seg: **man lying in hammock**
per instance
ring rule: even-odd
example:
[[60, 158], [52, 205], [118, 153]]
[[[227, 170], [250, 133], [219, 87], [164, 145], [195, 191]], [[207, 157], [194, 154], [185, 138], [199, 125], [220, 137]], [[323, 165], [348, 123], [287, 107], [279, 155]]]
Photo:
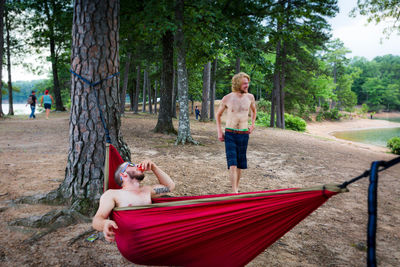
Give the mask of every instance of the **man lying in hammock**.
[[[106, 240], [112, 243], [115, 239], [114, 229], [118, 229], [117, 224], [112, 220], [108, 219], [109, 216], [114, 207], [120, 207], [146, 205], [152, 203], [151, 198], [160, 196], [165, 193], [171, 192], [175, 188], [175, 184], [170, 177], [170, 176], [160, 169], [156, 164], [149, 160], [146, 160], [137, 165], [129, 162], [125, 162], [120, 165], [115, 172], [114, 177], [116, 183], [122, 187], [122, 189], [109, 189], [101, 196], [98, 210], [95, 216], [94, 216], [92, 224], [93, 228], [99, 231], [103, 231]], [[143, 186], [139, 183], [145, 178], [144, 171], [151, 171], [155, 174], [160, 184], [151, 186]]]

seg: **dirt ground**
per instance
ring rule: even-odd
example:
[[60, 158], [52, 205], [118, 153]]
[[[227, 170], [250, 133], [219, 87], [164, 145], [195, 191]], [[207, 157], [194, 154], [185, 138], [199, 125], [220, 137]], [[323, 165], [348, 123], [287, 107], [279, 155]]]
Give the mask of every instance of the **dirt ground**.
[[[26, 196], [44, 193], [56, 188], [64, 178], [68, 147], [68, 113], [53, 113], [47, 121], [41, 113], [36, 120], [29, 120], [24, 117], [0, 120], [0, 266], [134, 266], [121, 256], [116, 246], [100, 239], [93, 242], [86, 241], [87, 234], [73, 242], [75, 238], [91, 229], [90, 223], [82, 223], [63, 228], [43, 237], [31, 245], [22, 242], [36, 233], [38, 229], [9, 225], [14, 219], [40, 215], [59, 207], [40, 205], [14, 204], [11, 200]], [[328, 134], [332, 129], [336, 130], [345, 125], [365, 125], [362, 119], [350, 122], [340, 122], [333, 126], [328, 123], [312, 123], [306, 133], [258, 127], [250, 138], [248, 152], [249, 169], [244, 171], [240, 186], [241, 192], [294, 187], [305, 187], [328, 183], [340, 183], [362, 174], [374, 160], [389, 160], [395, 157], [385, 149], [336, 140]], [[249, 266], [366, 266], [367, 193], [368, 178], [349, 186], [350, 192], [335, 196], [247, 265]], [[230, 193], [230, 185], [227, 174], [224, 144], [217, 140], [215, 122], [201, 123], [192, 118], [191, 125], [192, 136], [202, 145], [174, 146], [175, 137], [152, 133], [157, 121], [156, 115], [128, 114], [122, 119], [122, 133], [131, 150], [133, 162], [150, 157], [176, 181], [176, 189], [172, 196]], [[396, 166], [381, 173], [379, 182], [378, 203], [377, 260], [379, 266], [400, 266], [400, 166]], [[147, 182], [155, 182], [155, 177], [147, 176]], [[174, 120], [175, 129], [179, 121]]]

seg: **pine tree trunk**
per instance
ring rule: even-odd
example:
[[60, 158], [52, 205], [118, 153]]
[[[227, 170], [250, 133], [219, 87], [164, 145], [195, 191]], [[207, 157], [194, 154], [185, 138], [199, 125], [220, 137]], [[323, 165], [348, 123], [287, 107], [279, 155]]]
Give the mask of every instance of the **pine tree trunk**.
[[154, 81], [154, 96], [153, 100], [154, 106], [154, 114], [157, 114], [157, 81]]
[[[4, 44], [4, 20], [2, 19], [0, 19], [0, 88], [4, 87], [3, 86], [2, 79], [3, 60]], [[0, 0], [0, 18], [4, 18], [5, 0]], [[0, 117], [3, 117], [4, 115], [2, 107], [2, 95], [0, 92]]]
[[237, 57], [236, 60], [235, 68], [235, 72], [236, 74], [240, 72], [240, 57]]
[[140, 67], [138, 64], [137, 68], [137, 72], [136, 87], [135, 97], [134, 104], [134, 113], [137, 114], [138, 112], [138, 105], [140, 90]]
[[129, 91], [130, 103], [130, 109], [129, 109], [131, 112], [134, 111], [135, 92], [136, 84], [135, 80], [132, 77], [131, 80], [132, 82], [128, 84], [131, 84]]
[[[71, 103], [68, 160], [65, 179], [59, 188], [58, 193], [72, 204], [72, 208], [84, 214], [93, 214], [97, 208], [96, 203], [103, 191], [106, 135], [100, 117], [100, 111], [97, 105], [97, 96], [100, 103], [100, 108], [103, 112], [105, 122], [110, 134], [111, 142], [118, 150], [125, 160], [130, 159], [130, 151], [123, 139], [120, 130], [121, 124], [118, 87], [119, 83], [118, 76], [104, 81], [93, 88], [78, 77], [72, 75], [71, 88]], [[99, 81], [119, 71], [119, 54], [118, 50], [119, 30], [119, 0], [75, 0], [73, 21], [71, 66], [72, 70], [90, 81]]]
[[157, 124], [154, 130], [156, 132], [168, 134], [171, 133], [176, 134], [176, 131], [173, 126], [171, 113], [172, 97], [173, 83], [172, 85], [173, 67], [173, 35], [171, 31], [167, 31], [162, 37], [162, 73], [162, 85], [160, 89], [160, 106]]
[[177, 118], [176, 107], [176, 103], [178, 91], [178, 88], [176, 82], [176, 72], [174, 67], [173, 74], [173, 83], [172, 100], [172, 104], [171, 115], [173, 118]]
[[204, 65], [203, 76], [203, 86], [202, 103], [201, 116], [200, 121], [204, 122], [209, 120], [208, 117], [208, 107], [209, 107], [208, 103], [209, 99], [210, 83], [210, 82], [211, 62], [208, 62], [208, 63]]
[[6, 32], [6, 39], [7, 47], [6, 52], [7, 56], [7, 60], [8, 80], [8, 84], [9, 104], [9, 110], [8, 115], [14, 115], [13, 106], [13, 94], [12, 89], [11, 70], [11, 61], [10, 42], [10, 32], [9, 17], [8, 19], [9, 14], [6, 8], [5, 13], [5, 17], [4, 17]]
[[[54, 87], [53, 89], [56, 106], [56, 110], [59, 111], [65, 111], [62, 101], [58, 75], [58, 65], [57, 67], [58, 58], [56, 53], [56, 49], [54, 27], [54, 19], [50, 14], [49, 7], [47, 3], [43, 6], [45, 7], [45, 11], [47, 18], [49, 21], [49, 30], [50, 56], [52, 64], [53, 83]], [[55, 5], [54, 0], [52, 0], [48, 3], [52, 6], [52, 10], [54, 10], [55, 9]]]
[[152, 111], [152, 99], [151, 88], [151, 84], [149, 76], [149, 74], [147, 74], [147, 81], [148, 97], [149, 108], [149, 112], [150, 114], [154, 113]]
[[143, 77], [143, 87], [142, 94], [143, 98], [142, 103], [142, 112], [146, 112], [146, 95], [147, 81], [148, 83], [147, 77], [148, 73], [147, 75], [147, 69], [145, 69], [143, 75], [144, 79]]
[[215, 100], [216, 82], [216, 77], [217, 63], [217, 59], [215, 59], [212, 64], [211, 73], [211, 78], [210, 97], [210, 120], [215, 120]]
[[125, 109], [125, 105], [126, 95], [128, 85], [129, 77], [130, 64], [131, 58], [131, 52], [128, 52], [125, 64], [125, 68], [123, 78], [124, 78], [123, 83], [123, 85], [120, 100], [121, 105], [120, 106], [120, 110], [121, 114], [124, 114]]
[[183, 145], [187, 142], [196, 143], [191, 136], [189, 115], [188, 98], [188, 77], [186, 63], [186, 51], [183, 28], [184, 20], [184, 0], [178, 0], [176, 6], [175, 10], [175, 14], [178, 26], [176, 37], [177, 59], [177, 81], [179, 104], [180, 110], [179, 114], [179, 118], [178, 135], [175, 144], [183, 144]]

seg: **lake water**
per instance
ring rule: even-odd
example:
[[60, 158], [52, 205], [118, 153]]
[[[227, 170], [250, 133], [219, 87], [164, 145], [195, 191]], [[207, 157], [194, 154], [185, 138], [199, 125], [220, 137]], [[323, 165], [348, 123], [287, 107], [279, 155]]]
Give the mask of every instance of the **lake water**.
[[[360, 130], [346, 131], [336, 132], [333, 134], [336, 138], [363, 143], [369, 144], [386, 147], [387, 141], [393, 137], [400, 137], [400, 127], [395, 128], [388, 128], [370, 129]], [[400, 118], [391, 118], [390, 121], [396, 122], [400, 122]]]
[[[30, 115], [31, 111], [30, 105], [28, 105], [17, 103], [19, 104], [13, 104], [14, 114], [17, 115]], [[9, 104], [7, 104], [3, 103], [2, 105], [3, 113], [7, 115], [9, 110]], [[35, 114], [43, 111], [44, 110], [37, 105], [36, 107]]]

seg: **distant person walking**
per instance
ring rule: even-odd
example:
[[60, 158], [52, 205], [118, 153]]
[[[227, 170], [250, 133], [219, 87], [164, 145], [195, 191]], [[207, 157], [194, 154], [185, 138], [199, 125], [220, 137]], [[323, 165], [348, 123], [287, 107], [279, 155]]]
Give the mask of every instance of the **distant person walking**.
[[[255, 99], [253, 94], [248, 93], [250, 78], [246, 73], [241, 72], [233, 76], [232, 81], [232, 92], [223, 97], [216, 114], [216, 118], [218, 138], [221, 142], [225, 142], [226, 156], [233, 193], [238, 193], [239, 181], [241, 177], [241, 169], [247, 169], [247, 159], [246, 155], [249, 135], [255, 129], [256, 109]], [[225, 135], [223, 132], [221, 126], [221, 117], [225, 110], [227, 111], [225, 130]], [[251, 127], [248, 126], [248, 117], [251, 110]]]
[[196, 120], [198, 120], [199, 117], [201, 117], [200, 113], [200, 109], [199, 111], [198, 106], [196, 106], [195, 109]]
[[46, 112], [46, 119], [49, 119], [49, 114], [51, 109], [51, 105], [55, 102], [54, 101], [53, 97], [49, 94], [49, 90], [45, 90], [45, 94], [42, 96], [41, 101], [41, 105], [42, 107], [44, 103], [44, 107]]
[[31, 95], [28, 98], [26, 106], [29, 104], [31, 108], [31, 113], [29, 117], [29, 119], [34, 119], [36, 118], [35, 113], [35, 111], [37, 99], [35, 95], [35, 91], [31, 91]]

